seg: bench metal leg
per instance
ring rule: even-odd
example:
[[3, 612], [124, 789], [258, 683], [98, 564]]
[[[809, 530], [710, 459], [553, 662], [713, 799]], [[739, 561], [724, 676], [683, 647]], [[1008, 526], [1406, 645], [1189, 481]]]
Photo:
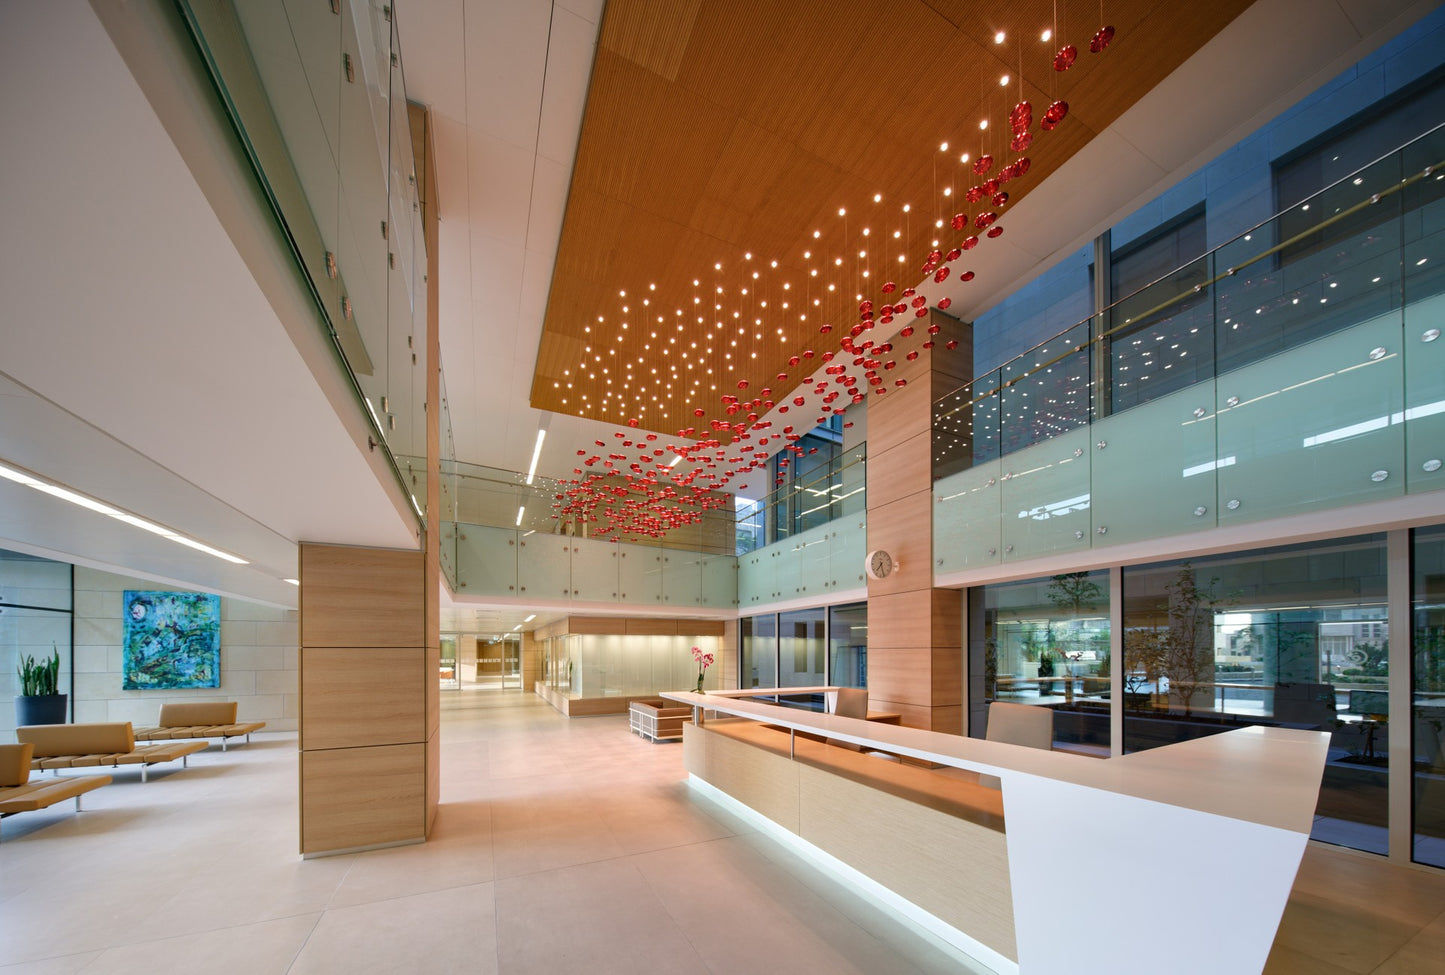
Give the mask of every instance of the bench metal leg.
[[147, 782], [148, 769], [148, 765], [143, 763], [141, 768], [142, 774], [142, 780], [143, 784]]

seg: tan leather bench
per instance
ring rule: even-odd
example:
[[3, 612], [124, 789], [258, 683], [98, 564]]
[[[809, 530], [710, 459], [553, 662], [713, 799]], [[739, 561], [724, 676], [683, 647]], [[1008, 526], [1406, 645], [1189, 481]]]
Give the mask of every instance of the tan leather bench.
[[264, 721], [236, 722], [238, 702], [192, 702], [162, 704], [157, 726], [137, 729], [133, 733], [137, 741], [160, 741], [193, 738], [220, 738], [224, 752], [230, 738], [244, 736], [249, 743], [251, 733], [266, 726]]
[[0, 819], [21, 812], [36, 811], [71, 798], [75, 799], [77, 813], [81, 808], [81, 794], [111, 783], [110, 776], [71, 777], [31, 782], [29, 779], [34, 746], [29, 743], [0, 745]]
[[147, 781], [148, 766], [180, 759], [184, 767], [188, 755], [207, 748], [207, 742], [186, 741], [137, 746], [130, 722], [22, 726], [16, 730], [17, 740], [34, 746], [31, 768], [41, 770], [106, 766], [141, 765], [142, 782]]

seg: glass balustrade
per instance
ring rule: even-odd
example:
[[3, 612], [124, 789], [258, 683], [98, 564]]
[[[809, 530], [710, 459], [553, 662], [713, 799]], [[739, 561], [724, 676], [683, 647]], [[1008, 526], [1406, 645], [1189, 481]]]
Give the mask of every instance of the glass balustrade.
[[1445, 343], [1438, 341], [1445, 293], [1445, 129], [1436, 129], [934, 403], [936, 553], [940, 573], [1230, 525], [1445, 488], [1440, 445], [1445, 436]]
[[401, 53], [392, 3], [375, 0], [255, 0], [196, 3], [181, 0], [179, 7], [314, 301], [319, 319], [348, 374], [377, 444], [384, 450], [421, 520], [426, 498], [424, 479], [425, 436], [427, 265], [411, 111], [406, 96]]

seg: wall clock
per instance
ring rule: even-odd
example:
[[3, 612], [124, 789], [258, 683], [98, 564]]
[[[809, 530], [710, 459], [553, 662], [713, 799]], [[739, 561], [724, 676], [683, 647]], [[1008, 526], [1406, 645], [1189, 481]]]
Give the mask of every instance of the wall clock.
[[869, 577], [876, 580], [886, 579], [896, 569], [896, 564], [890, 553], [879, 548], [869, 553], [866, 558], [865, 569]]

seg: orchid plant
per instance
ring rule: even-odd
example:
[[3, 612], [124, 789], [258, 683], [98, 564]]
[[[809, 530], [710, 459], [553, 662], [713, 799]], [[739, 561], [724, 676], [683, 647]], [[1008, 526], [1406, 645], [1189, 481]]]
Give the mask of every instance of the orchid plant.
[[702, 693], [705, 671], [716, 661], [713, 653], [704, 653], [699, 646], [692, 646], [691, 651], [692, 655], [698, 666], [698, 673], [696, 687], [697, 693]]

